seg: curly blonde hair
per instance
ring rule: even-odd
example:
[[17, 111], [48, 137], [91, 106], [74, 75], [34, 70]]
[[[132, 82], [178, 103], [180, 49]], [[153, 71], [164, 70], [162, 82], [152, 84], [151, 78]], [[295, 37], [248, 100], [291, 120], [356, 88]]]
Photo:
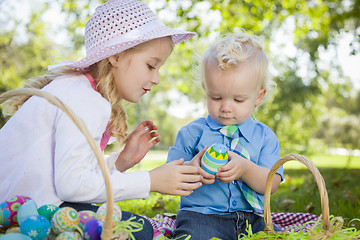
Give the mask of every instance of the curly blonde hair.
[[[79, 75], [96, 71], [96, 76], [92, 76], [95, 78], [97, 91], [111, 104], [111, 114], [109, 126], [109, 134], [117, 139], [119, 143], [124, 144], [127, 142], [128, 131], [127, 118], [126, 112], [121, 101], [124, 100], [119, 96], [117, 88], [115, 85], [115, 80], [111, 70], [112, 66], [107, 57], [84, 70], [81, 70], [70, 68], [59, 67], [52, 70], [44, 75], [29, 79], [25, 81], [24, 88], [32, 88], [41, 89], [48, 84], [54, 79], [63, 75]], [[13, 115], [24, 103], [30, 97], [24, 96], [16, 96], [9, 99], [3, 104], [3, 114], [9, 116]], [[152, 40], [137, 45], [118, 54], [128, 54], [148, 48], [152, 41]], [[165, 37], [169, 43], [171, 50], [174, 45], [171, 37]]]
[[204, 81], [205, 79], [205, 70], [206, 66], [210, 59], [216, 59], [218, 63], [218, 68], [224, 70], [232, 69], [238, 66], [241, 62], [248, 61], [254, 58], [256, 65], [256, 70], [257, 70], [260, 87], [266, 89], [267, 92], [275, 86], [273, 81], [270, 80], [268, 76], [268, 61], [266, 53], [263, 49], [261, 41], [259, 37], [255, 35], [249, 35], [245, 31], [239, 33], [226, 35], [219, 39], [216, 43], [209, 47], [205, 53], [200, 65], [200, 69], [201, 80]]

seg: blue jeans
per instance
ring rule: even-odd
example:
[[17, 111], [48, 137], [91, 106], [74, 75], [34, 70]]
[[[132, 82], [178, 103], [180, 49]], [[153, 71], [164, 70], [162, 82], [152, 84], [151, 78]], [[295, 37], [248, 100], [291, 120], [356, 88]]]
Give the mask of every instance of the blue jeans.
[[[184, 239], [191, 234], [191, 240], [207, 240], [213, 237], [219, 238], [223, 240], [238, 240], [238, 235], [242, 233], [247, 234], [246, 229], [246, 219], [250, 225], [251, 223], [252, 232], [254, 233], [265, 230], [264, 218], [253, 213], [239, 211], [224, 215], [214, 214], [204, 214], [196, 212], [184, 210], [178, 212], [176, 220], [176, 228], [174, 232], [174, 238]], [[279, 227], [274, 226], [275, 231], [280, 231]], [[179, 237], [183, 236], [183, 238]]]
[[[143, 229], [141, 231], [137, 232], [133, 232], [133, 236], [138, 240], [151, 240], [153, 239], [154, 231], [152, 226], [150, 222], [146, 219], [138, 215], [129, 212], [123, 211], [122, 212], [122, 220], [126, 220], [133, 216], [135, 216], [136, 217], [134, 221], [139, 221], [137, 220], [143, 219], [144, 221]], [[90, 210], [94, 212], [96, 212], [99, 207], [95, 205], [86, 203], [73, 203], [65, 202], [60, 205], [60, 207], [71, 207], [77, 210], [78, 211]]]

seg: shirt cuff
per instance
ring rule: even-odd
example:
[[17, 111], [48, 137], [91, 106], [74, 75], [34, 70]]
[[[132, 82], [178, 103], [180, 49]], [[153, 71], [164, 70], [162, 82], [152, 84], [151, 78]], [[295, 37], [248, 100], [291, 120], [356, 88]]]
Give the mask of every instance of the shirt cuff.
[[116, 202], [117, 201], [133, 199], [146, 199], [149, 197], [150, 187], [150, 176], [148, 171], [138, 171], [136, 172], [122, 173], [118, 172], [119, 179], [113, 179], [114, 198]]
[[120, 153], [121, 152], [113, 152], [109, 155], [105, 155], [105, 157], [104, 155], [105, 161], [109, 170], [110, 171], [117, 170], [115, 164], [116, 161]]

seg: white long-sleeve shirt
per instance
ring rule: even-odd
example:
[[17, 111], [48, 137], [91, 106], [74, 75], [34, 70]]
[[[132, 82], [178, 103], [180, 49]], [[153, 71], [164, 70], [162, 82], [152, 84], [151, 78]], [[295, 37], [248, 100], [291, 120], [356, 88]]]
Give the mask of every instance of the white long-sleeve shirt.
[[[103, 176], [94, 153], [84, 136], [69, 117], [64, 112], [41, 97], [33, 96], [18, 110], [0, 130], [0, 201], [4, 201], [10, 197], [21, 195], [30, 197], [37, 203], [38, 207], [47, 204], [60, 204], [64, 201], [75, 202], [100, 203], [106, 201], [106, 191]], [[110, 103], [91, 87], [88, 79], [83, 75], [77, 76], [67, 76], [59, 77], [43, 88], [43, 91], [47, 91], [62, 100], [75, 114], [81, 118], [98, 144], [110, 118], [111, 110]], [[113, 154], [106, 159], [110, 172], [113, 191], [115, 201], [137, 198], [147, 198], [150, 190], [150, 177], [148, 171], [143, 171], [128, 173], [121, 173], [117, 171], [114, 164], [118, 154]]]

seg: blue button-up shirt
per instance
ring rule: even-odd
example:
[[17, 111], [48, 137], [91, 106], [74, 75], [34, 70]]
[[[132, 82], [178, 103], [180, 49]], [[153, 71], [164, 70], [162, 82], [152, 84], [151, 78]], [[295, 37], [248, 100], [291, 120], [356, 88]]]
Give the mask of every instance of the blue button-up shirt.
[[[197, 189], [190, 195], [185, 197], [181, 197], [181, 210], [187, 210], [194, 211], [206, 214], [225, 214], [240, 210], [251, 212], [252, 208], [243, 195], [236, 181], [229, 183], [223, 183], [216, 180], [213, 184], [208, 185], [204, 185]], [[224, 126], [215, 121], [209, 116], [206, 118], [200, 118], [181, 128], [176, 138], [174, 147], [170, 147], [168, 155], [167, 162], [183, 158], [188, 162], [200, 151], [206, 146], [210, 146], [215, 143], [221, 143], [226, 146], [230, 146], [231, 139], [223, 135], [218, 130]], [[266, 167], [270, 169], [279, 158], [279, 143], [276, 135], [269, 127], [262, 123], [255, 121], [250, 117], [248, 120], [238, 125], [241, 134], [240, 141], [249, 153], [251, 161], [260, 166]], [[283, 179], [283, 170], [281, 166], [277, 172]]]

